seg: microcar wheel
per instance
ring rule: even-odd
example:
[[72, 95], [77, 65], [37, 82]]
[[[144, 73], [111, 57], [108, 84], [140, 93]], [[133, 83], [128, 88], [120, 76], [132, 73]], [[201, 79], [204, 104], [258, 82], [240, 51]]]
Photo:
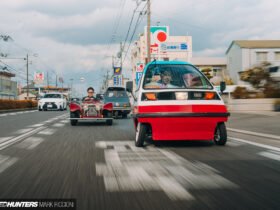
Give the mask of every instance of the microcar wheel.
[[224, 123], [219, 123], [216, 128], [214, 136], [214, 140], [215, 144], [220, 145], [225, 145], [227, 141], [227, 134], [226, 127]]
[[[70, 113], [70, 118], [80, 118], [79, 117], [77, 113]], [[72, 126], [76, 126], [78, 122], [78, 120], [74, 119], [76, 120], [73, 120], [71, 119], [70, 122]]]
[[144, 143], [145, 139], [146, 141], [147, 133], [147, 126], [143, 124], [139, 123], [137, 125], [136, 131], [135, 142], [135, 146], [139, 147], [143, 147]]

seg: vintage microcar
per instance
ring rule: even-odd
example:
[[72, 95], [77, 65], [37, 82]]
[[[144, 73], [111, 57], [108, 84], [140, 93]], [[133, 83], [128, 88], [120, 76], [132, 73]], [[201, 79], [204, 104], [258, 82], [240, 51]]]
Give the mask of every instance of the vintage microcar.
[[79, 101], [75, 100], [73, 101], [69, 104], [70, 114], [70, 122], [72, 126], [76, 126], [79, 120], [80, 121], [102, 121], [106, 122], [107, 125], [112, 125], [113, 123], [112, 113], [113, 111], [113, 104], [111, 103], [105, 103], [104, 105], [103, 100], [90, 98], [85, 100]]
[[[156, 144], [159, 140], [202, 140], [213, 141], [218, 145], [225, 145], [227, 138], [227, 133], [225, 123], [230, 115], [227, 110], [225, 105], [220, 95], [209, 81], [196, 67], [189, 63], [178, 61], [154, 61], [146, 65], [137, 89], [134, 94], [135, 102], [133, 110], [133, 119], [136, 130], [135, 141], [135, 145], [139, 147], [143, 146], [145, 140], [152, 138]], [[131, 82], [127, 82], [127, 91], [133, 92]], [[225, 83], [223, 81], [220, 88], [222, 92], [225, 88]]]

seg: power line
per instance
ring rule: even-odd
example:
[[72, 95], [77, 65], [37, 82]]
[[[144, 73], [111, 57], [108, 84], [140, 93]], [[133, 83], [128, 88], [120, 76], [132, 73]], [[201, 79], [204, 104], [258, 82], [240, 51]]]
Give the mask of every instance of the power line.
[[137, 2], [137, 5], [133, 12], [131, 20], [129, 26], [126, 36], [124, 43], [123, 49], [124, 48], [125, 48], [126, 43], [130, 32], [131, 28], [134, 18], [135, 15], [137, 10], [140, 5], [141, 4]]
[[[124, 57], [124, 61], [122, 62], [126, 62], [125, 61], [128, 53], [133, 39], [137, 29], [138, 29], [139, 26], [143, 19], [143, 13], [146, 8], [147, 4], [148, 3], [146, 3], [142, 10], [139, 14], [135, 25], [134, 30], [131, 36], [128, 48], [127, 47], [126, 53]], [[141, 21], [140, 19], [141, 17]]]
[[115, 41], [115, 38], [117, 34], [118, 29], [120, 22], [123, 12], [124, 7], [126, 2], [126, 0], [122, 0], [120, 6], [119, 13], [117, 13], [113, 28], [112, 35], [108, 44], [107, 52], [108, 51], [109, 51], [113, 42]]

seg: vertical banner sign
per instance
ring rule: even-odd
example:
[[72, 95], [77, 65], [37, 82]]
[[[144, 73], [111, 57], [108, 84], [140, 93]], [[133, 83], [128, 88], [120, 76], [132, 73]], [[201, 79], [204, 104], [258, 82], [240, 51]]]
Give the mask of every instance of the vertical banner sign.
[[116, 86], [114, 87], [118, 86], [122, 86], [122, 75], [117, 75], [113, 76], [113, 86]]
[[34, 77], [34, 83], [37, 84], [42, 84], [44, 81], [44, 73], [42, 72], [35, 72]]
[[136, 76], [135, 80], [137, 81], [135, 81], [136, 83], [137, 88], [138, 86], [142, 76], [143, 72], [136, 72]]
[[114, 75], [121, 75], [122, 71], [121, 67], [114, 67]]
[[139, 63], [141, 62], [137, 63], [136, 68], [136, 72], [143, 72], [145, 65], [144, 63]]

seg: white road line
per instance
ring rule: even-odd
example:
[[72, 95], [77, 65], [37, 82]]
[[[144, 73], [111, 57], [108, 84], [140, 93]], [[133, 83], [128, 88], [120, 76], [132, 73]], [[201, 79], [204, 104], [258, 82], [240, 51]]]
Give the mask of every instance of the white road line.
[[280, 151], [280, 148], [278, 147], [276, 147], [272, 146], [259, 143], [257, 143], [250, 141], [238, 138], [231, 137], [227, 137], [232, 140], [241, 142], [245, 143], [259, 147], [272, 150], [279, 151]]
[[17, 137], [11, 139], [7, 141], [0, 144], [0, 150], [2, 150], [22, 140], [25, 138], [26, 138], [46, 128], [47, 127], [38, 127], [40, 128], [32, 129], [31, 131], [21, 135]]
[[267, 158], [275, 160], [280, 161], [280, 153], [277, 153], [273, 151], [265, 151], [267, 152], [263, 152], [257, 153], [260, 155]]
[[44, 141], [44, 139], [39, 137], [30, 137], [25, 140], [16, 145], [16, 147], [30, 150], [35, 148], [36, 147], [42, 142]]
[[41, 131], [37, 134], [46, 135], [51, 135], [55, 133], [56, 131], [56, 129], [53, 129], [49, 128], [47, 129], [46, 129], [42, 131]]
[[18, 113], [10, 113], [7, 115], [16, 115]]
[[0, 117], [3, 117], [9, 115], [7, 114], [1, 114]]
[[29, 127], [39, 127], [45, 125], [43, 124], [36, 124], [28, 126]]
[[18, 134], [22, 134], [28, 132], [32, 130], [32, 128], [25, 128], [27, 129], [22, 129], [18, 130], [15, 132], [13, 133]]
[[61, 127], [65, 126], [65, 124], [57, 123], [56, 123], [51, 126], [56, 127]]
[[12, 157], [0, 155], [0, 173], [1, 173], [16, 162], [17, 160], [17, 158], [10, 158]]
[[68, 120], [64, 120], [60, 121], [60, 123], [68, 123], [70, 121]]
[[228, 131], [236, 132], [246, 134], [257, 136], [268, 138], [270, 138], [280, 140], [280, 136], [269, 134], [255, 132], [243, 130], [230, 128], [227, 128]]
[[8, 137], [1, 137], [0, 140], [0, 145], [3, 141], [4, 142], [14, 137], [12, 136]]
[[191, 193], [190, 189], [227, 189], [238, 188], [238, 186], [234, 183], [221, 176], [221, 173], [208, 165], [198, 161], [190, 161], [168, 150], [159, 149], [155, 147], [141, 148], [135, 148], [133, 141], [100, 141], [96, 143], [96, 147], [104, 150], [104, 155], [105, 163], [96, 163], [96, 175], [103, 177], [105, 187], [106, 191], [113, 192], [158, 191], [162, 191], [172, 200], [191, 200], [196, 198]]

